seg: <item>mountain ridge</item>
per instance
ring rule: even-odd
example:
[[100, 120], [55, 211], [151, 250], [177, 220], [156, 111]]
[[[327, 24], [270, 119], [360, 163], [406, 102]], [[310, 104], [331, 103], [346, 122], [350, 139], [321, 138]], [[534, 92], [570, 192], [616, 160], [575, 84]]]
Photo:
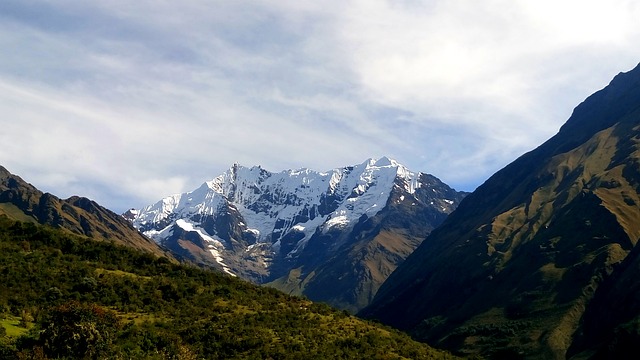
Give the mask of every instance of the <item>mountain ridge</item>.
[[[142, 209], [130, 211], [126, 215], [140, 231], [176, 252], [195, 261], [258, 283], [264, 283], [300, 294], [309, 295], [306, 286], [328, 289], [330, 268], [326, 264], [354, 260], [353, 247], [366, 248], [363, 244], [373, 240], [383, 230], [387, 231], [385, 244], [375, 258], [364, 264], [367, 251], [358, 255], [358, 270], [354, 273], [344, 265], [339, 265], [348, 273], [334, 274], [338, 278], [350, 278], [351, 285], [356, 287], [375, 278], [368, 288], [349, 300], [333, 298], [315, 298], [355, 311], [368, 302], [381, 282], [432, 229], [439, 224], [466, 194], [452, 189], [432, 175], [413, 172], [394, 160], [384, 157], [379, 159], [369, 159], [360, 164], [319, 172], [308, 169], [287, 170], [275, 174], [257, 166], [249, 168], [235, 164], [227, 171], [190, 192], [172, 195]], [[413, 219], [391, 220], [409, 214], [419, 215]], [[370, 237], [364, 238], [361, 232], [366, 230]], [[291, 279], [300, 279], [293, 287]], [[371, 276], [372, 271], [382, 276]], [[387, 264], [380, 269], [380, 262]]]
[[[360, 314], [413, 332], [415, 336], [458, 351], [488, 354], [503, 352], [516, 356], [563, 358], [567, 355], [584, 356], [595, 343], [579, 342], [582, 324], [589, 321], [592, 311], [587, 311], [595, 298], [607, 298], [605, 287], [601, 287], [634, 250], [639, 236], [640, 172], [640, 67], [615, 77], [608, 86], [590, 96], [575, 109], [571, 117], [556, 135], [535, 149], [523, 155], [495, 174], [462, 201], [460, 205], [387, 280], [370, 306]], [[619, 323], [607, 329], [613, 333]]]
[[101, 206], [90, 199], [78, 196], [73, 196], [67, 199], [61, 199], [50, 193], [43, 193], [34, 186], [0, 166], [0, 213], [5, 215], [12, 219], [22, 221], [37, 223], [63, 229], [72, 233], [103, 241], [112, 241], [173, 259], [173, 256], [133, 228], [130, 223], [117, 214]]

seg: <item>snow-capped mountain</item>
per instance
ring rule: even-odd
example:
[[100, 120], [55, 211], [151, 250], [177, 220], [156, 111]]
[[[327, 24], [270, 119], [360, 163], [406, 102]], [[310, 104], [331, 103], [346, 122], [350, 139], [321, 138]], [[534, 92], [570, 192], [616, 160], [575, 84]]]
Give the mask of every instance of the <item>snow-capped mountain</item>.
[[[417, 226], [420, 230], [406, 231], [407, 238], [423, 238], [455, 208], [464, 195], [453, 190], [431, 175], [413, 172], [391, 159], [384, 157], [380, 159], [370, 159], [359, 165], [335, 169], [327, 172], [318, 172], [307, 169], [291, 170], [273, 173], [256, 166], [249, 168], [237, 165], [191, 192], [169, 196], [140, 210], [130, 210], [124, 216], [146, 235], [175, 252], [196, 262], [219, 268], [228, 273], [261, 283], [290, 277], [291, 270], [304, 268], [300, 276], [308, 274], [356, 242], [358, 229], [386, 210], [398, 222], [404, 221], [415, 228], [413, 219], [402, 218], [414, 213], [428, 213], [429, 222]], [[407, 210], [397, 211], [402, 203]], [[281, 287], [277, 280], [273, 285]]]

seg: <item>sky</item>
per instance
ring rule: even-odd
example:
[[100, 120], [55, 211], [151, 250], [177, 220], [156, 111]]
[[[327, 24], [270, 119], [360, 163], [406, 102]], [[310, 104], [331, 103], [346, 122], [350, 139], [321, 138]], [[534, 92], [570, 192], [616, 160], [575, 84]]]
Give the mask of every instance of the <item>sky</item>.
[[391, 157], [412, 170], [433, 174], [457, 190], [472, 191], [498, 170], [554, 135], [580, 102], [609, 83], [616, 74], [633, 69], [640, 61], [640, 1], [545, 0], [319, 1], [285, 0], [172, 1], [122, 0], [2, 0], [0, 8], [0, 164], [42, 190], [64, 198], [74, 195], [86, 196], [117, 212], [143, 207], [169, 195], [192, 190], [238, 163], [245, 166], [259, 165], [272, 172], [303, 168], [323, 171], [364, 162], [367, 158]]

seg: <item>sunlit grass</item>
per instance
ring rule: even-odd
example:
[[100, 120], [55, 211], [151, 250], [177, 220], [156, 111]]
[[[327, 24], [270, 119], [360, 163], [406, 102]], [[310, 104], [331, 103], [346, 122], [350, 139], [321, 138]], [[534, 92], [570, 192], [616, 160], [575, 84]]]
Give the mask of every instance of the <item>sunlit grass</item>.
[[28, 329], [19, 325], [20, 321], [20, 317], [8, 316], [5, 318], [0, 320], [0, 326], [4, 327], [6, 331], [6, 336], [15, 338], [20, 336], [26, 333]]

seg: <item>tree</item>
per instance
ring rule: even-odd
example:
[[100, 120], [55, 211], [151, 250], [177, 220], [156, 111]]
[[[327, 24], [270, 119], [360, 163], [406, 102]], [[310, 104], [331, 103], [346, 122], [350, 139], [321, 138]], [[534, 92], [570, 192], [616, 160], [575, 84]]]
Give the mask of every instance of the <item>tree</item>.
[[119, 320], [114, 313], [96, 305], [79, 303], [75, 301], [53, 308], [45, 318], [42, 324], [43, 330], [40, 335], [40, 342], [46, 355], [53, 358], [62, 357], [68, 357], [78, 359], [95, 359], [103, 357], [115, 338], [120, 326]]

